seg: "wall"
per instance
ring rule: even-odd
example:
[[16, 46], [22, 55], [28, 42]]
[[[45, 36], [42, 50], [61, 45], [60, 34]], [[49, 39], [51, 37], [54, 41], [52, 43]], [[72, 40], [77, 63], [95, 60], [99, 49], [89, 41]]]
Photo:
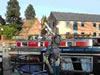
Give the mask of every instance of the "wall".
[[[96, 33], [98, 37], [100, 34], [99, 26], [100, 24], [99, 22], [83, 22], [84, 23], [84, 27], [81, 26], [81, 24], [82, 22], [77, 22], [78, 24], [77, 23], [78, 27], [78, 30], [73, 30], [73, 27], [74, 21], [58, 21], [58, 24], [57, 24], [59, 28], [58, 29], [58, 33], [61, 35], [63, 35], [67, 33], [68, 32], [70, 32], [70, 34], [74, 34], [76, 31], [80, 36], [83, 31], [85, 34], [89, 34], [93, 35], [93, 32], [97, 32]], [[70, 25], [68, 26], [65, 24], [68, 22], [70, 22]], [[96, 23], [96, 27], [93, 26], [93, 23]]]

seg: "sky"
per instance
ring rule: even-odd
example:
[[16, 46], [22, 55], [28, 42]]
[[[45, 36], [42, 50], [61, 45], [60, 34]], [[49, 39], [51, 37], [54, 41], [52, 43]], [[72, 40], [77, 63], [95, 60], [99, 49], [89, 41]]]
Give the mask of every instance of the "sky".
[[[18, 0], [19, 2], [20, 7], [21, 7], [20, 11], [21, 13], [21, 17], [24, 18], [25, 18], [24, 16], [24, 12], [29, 4], [32, 4], [34, 8], [36, 13], [36, 17], [40, 19], [41, 19], [41, 17], [45, 15], [46, 16], [48, 17], [49, 16], [51, 11], [64, 12], [82, 13], [95, 14], [100, 14], [100, 0]], [[0, 16], [1, 14], [3, 18], [5, 18], [7, 3], [9, 0], [0, 0]]]

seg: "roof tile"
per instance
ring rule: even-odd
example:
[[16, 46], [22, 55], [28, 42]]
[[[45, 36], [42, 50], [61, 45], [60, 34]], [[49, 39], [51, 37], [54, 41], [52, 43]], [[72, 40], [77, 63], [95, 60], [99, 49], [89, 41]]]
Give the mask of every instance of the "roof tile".
[[56, 19], [56, 20], [63, 21], [76, 21], [89, 22], [100, 22], [100, 15], [92, 14], [88, 14], [76, 13], [72, 13], [58, 12], [51, 12]]

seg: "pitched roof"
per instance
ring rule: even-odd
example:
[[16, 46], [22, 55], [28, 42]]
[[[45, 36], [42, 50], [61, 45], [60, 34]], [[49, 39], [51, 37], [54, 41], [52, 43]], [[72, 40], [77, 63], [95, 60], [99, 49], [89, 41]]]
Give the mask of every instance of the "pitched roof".
[[33, 25], [36, 19], [31, 19], [33, 20], [25, 20], [23, 25], [22, 28], [26, 27], [29, 28]]
[[88, 14], [76, 13], [72, 13], [58, 12], [51, 12], [51, 14], [57, 19], [55, 20], [62, 21], [76, 21], [89, 22], [100, 22], [100, 15], [92, 14]]
[[36, 17], [36, 19], [29, 20], [25, 20], [23, 25], [22, 28], [22, 29], [19, 35], [25, 36], [26, 35], [31, 35], [40, 34], [40, 32], [41, 26], [39, 21]]

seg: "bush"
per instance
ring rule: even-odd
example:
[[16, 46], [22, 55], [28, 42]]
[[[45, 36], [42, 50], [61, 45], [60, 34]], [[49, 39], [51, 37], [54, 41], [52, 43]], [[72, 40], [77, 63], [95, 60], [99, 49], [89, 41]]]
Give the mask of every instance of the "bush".
[[19, 31], [16, 29], [12, 27], [6, 26], [0, 26], [0, 30], [2, 27], [4, 29], [2, 33], [2, 31], [0, 31], [0, 35], [2, 35], [2, 34], [6, 36], [8, 38], [6, 39], [11, 39], [13, 35], [14, 36], [17, 35]]

